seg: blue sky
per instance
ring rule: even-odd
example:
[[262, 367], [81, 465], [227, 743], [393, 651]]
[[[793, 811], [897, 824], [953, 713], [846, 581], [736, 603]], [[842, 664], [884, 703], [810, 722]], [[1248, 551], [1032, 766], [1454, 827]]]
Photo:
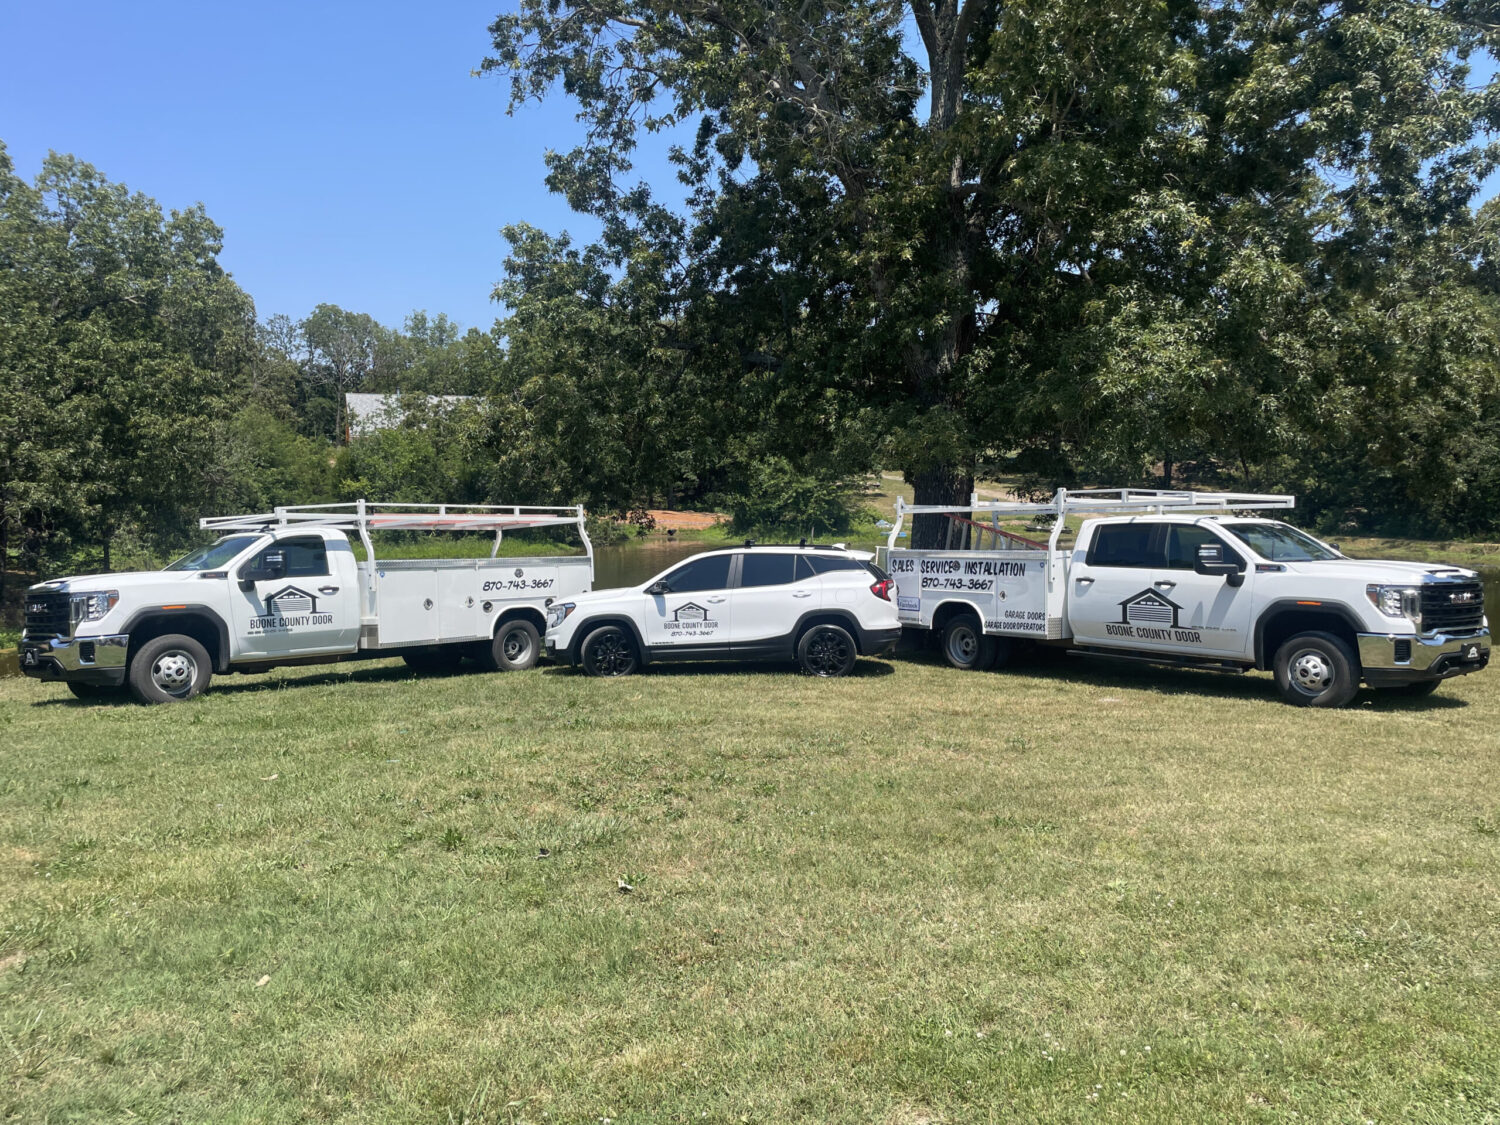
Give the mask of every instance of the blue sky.
[[[333, 3], [31, 2], [0, 2], [0, 133], [22, 177], [32, 178], [49, 148], [72, 153], [169, 208], [201, 202], [226, 232], [223, 262], [256, 301], [258, 313], [304, 316], [319, 302], [335, 303], [397, 326], [413, 308], [446, 313], [466, 325], [488, 326], [501, 309], [488, 299], [506, 251], [498, 229], [518, 220], [587, 237], [597, 228], [544, 188], [543, 152], [575, 144], [580, 131], [562, 98], [506, 117], [506, 83], [469, 75], [490, 47], [486, 29], [505, 0], [440, 0], [435, 4]], [[660, 154], [639, 162], [653, 185], [672, 192], [672, 176]]]
[[[507, 86], [502, 79], [470, 76], [490, 46], [486, 28], [507, 0], [442, 0], [429, 4], [258, 1], [240, 5], [162, 0], [93, 2], [0, 0], [0, 132], [22, 176], [33, 177], [49, 148], [74, 154], [170, 208], [201, 201], [227, 234], [222, 260], [257, 303], [258, 314], [304, 316], [319, 302], [333, 302], [397, 327], [413, 308], [446, 313], [466, 326], [487, 327], [501, 310], [488, 297], [503, 271], [502, 225], [522, 221], [587, 240], [598, 228], [544, 189], [543, 153], [575, 145], [580, 131], [561, 96], [506, 117]], [[636, 167], [660, 196], [681, 198], [659, 140], [640, 155]]]

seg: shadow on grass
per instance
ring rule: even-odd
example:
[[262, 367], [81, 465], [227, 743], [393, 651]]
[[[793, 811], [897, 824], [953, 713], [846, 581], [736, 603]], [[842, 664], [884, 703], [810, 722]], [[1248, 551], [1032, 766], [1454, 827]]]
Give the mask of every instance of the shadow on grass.
[[[669, 662], [654, 662], [633, 674], [631, 678], [649, 678], [683, 676], [712, 676], [723, 677], [746, 676], [804, 676], [794, 662], [772, 661], [739, 662], [731, 661], [673, 661]], [[892, 675], [896, 668], [887, 661], [863, 658], [857, 661], [848, 679], [877, 678]], [[543, 675], [588, 678], [581, 668], [552, 665], [543, 670]]]
[[[1163, 695], [1187, 695], [1225, 699], [1263, 701], [1289, 707], [1281, 699], [1269, 674], [1252, 672], [1241, 674], [1112, 660], [1102, 657], [1068, 655], [1058, 651], [1032, 650], [1018, 653], [1009, 665], [992, 673], [965, 673], [954, 670], [953, 675], [986, 676], [1002, 681], [1010, 677], [1157, 692]], [[1441, 686], [1435, 695], [1413, 697], [1363, 688], [1347, 709], [1365, 709], [1383, 712], [1419, 712], [1449, 710], [1467, 707], [1467, 701], [1443, 695]], [[918, 651], [900, 654], [899, 661], [944, 667], [945, 663], [937, 652]]]

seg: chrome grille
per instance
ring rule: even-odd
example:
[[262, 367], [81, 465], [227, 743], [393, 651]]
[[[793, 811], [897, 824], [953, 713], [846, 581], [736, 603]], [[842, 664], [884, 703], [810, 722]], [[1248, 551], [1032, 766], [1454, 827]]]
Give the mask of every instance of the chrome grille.
[[62, 593], [27, 593], [24, 604], [24, 628], [26, 633], [33, 636], [68, 636], [71, 632], [71, 603], [69, 595]]
[[1480, 627], [1484, 617], [1484, 595], [1482, 582], [1477, 581], [1426, 583], [1421, 586], [1421, 627], [1427, 633], [1472, 630]]

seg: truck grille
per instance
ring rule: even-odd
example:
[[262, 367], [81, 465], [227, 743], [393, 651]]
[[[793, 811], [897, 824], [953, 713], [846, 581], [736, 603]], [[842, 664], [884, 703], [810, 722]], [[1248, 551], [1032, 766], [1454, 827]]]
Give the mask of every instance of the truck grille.
[[24, 626], [26, 633], [35, 636], [68, 636], [71, 632], [71, 603], [69, 595], [62, 593], [30, 593], [25, 597], [24, 614]]
[[1455, 632], [1480, 628], [1483, 621], [1485, 609], [1482, 583], [1477, 581], [1424, 584], [1421, 588], [1422, 631], [1427, 632]]

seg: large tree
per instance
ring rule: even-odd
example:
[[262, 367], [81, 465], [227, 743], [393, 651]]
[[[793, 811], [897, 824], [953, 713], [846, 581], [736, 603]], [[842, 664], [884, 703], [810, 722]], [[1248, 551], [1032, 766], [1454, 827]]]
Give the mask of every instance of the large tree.
[[[792, 401], [815, 399], [829, 427], [872, 424], [924, 503], [964, 500], [979, 458], [1000, 449], [1035, 448], [1043, 463], [1112, 468], [1171, 462], [1184, 446], [1248, 463], [1285, 452], [1358, 348], [1334, 331], [1347, 320], [1377, 326], [1382, 284], [1413, 277], [1412, 258], [1458, 270], [1472, 250], [1470, 202], [1497, 157], [1487, 138], [1500, 102], [1492, 88], [1470, 88], [1468, 61], [1496, 37], [1493, 6], [1479, 3], [1083, 0], [1007, 4], [986, 0], [523, 0], [517, 13], [497, 18], [485, 69], [511, 77], [512, 108], [560, 89], [577, 103], [588, 137], [581, 147], [549, 157], [551, 186], [606, 222], [604, 242], [623, 258], [632, 239], [658, 239], [664, 225], [648, 193], [623, 185], [639, 129], [690, 129], [695, 140], [675, 153], [693, 214], [665, 269], [665, 286], [682, 304], [681, 325], [733, 346], [746, 376], [772, 379]], [[1355, 362], [1398, 362], [1397, 347]], [[918, 544], [937, 534], [930, 523], [917, 527]]]
[[33, 184], [19, 179], [0, 144], [0, 578], [12, 550], [18, 549], [27, 570], [74, 549], [101, 551], [107, 567], [111, 542], [123, 528], [146, 540], [188, 526], [214, 487], [218, 427], [227, 413], [226, 396], [239, 388], [255, 347], [253, 305], [218, 263], [222, 234], [199, 206], [164, 215], [156, 201], [110, 182], [91, 166], [68, 156], [49, 154]]

